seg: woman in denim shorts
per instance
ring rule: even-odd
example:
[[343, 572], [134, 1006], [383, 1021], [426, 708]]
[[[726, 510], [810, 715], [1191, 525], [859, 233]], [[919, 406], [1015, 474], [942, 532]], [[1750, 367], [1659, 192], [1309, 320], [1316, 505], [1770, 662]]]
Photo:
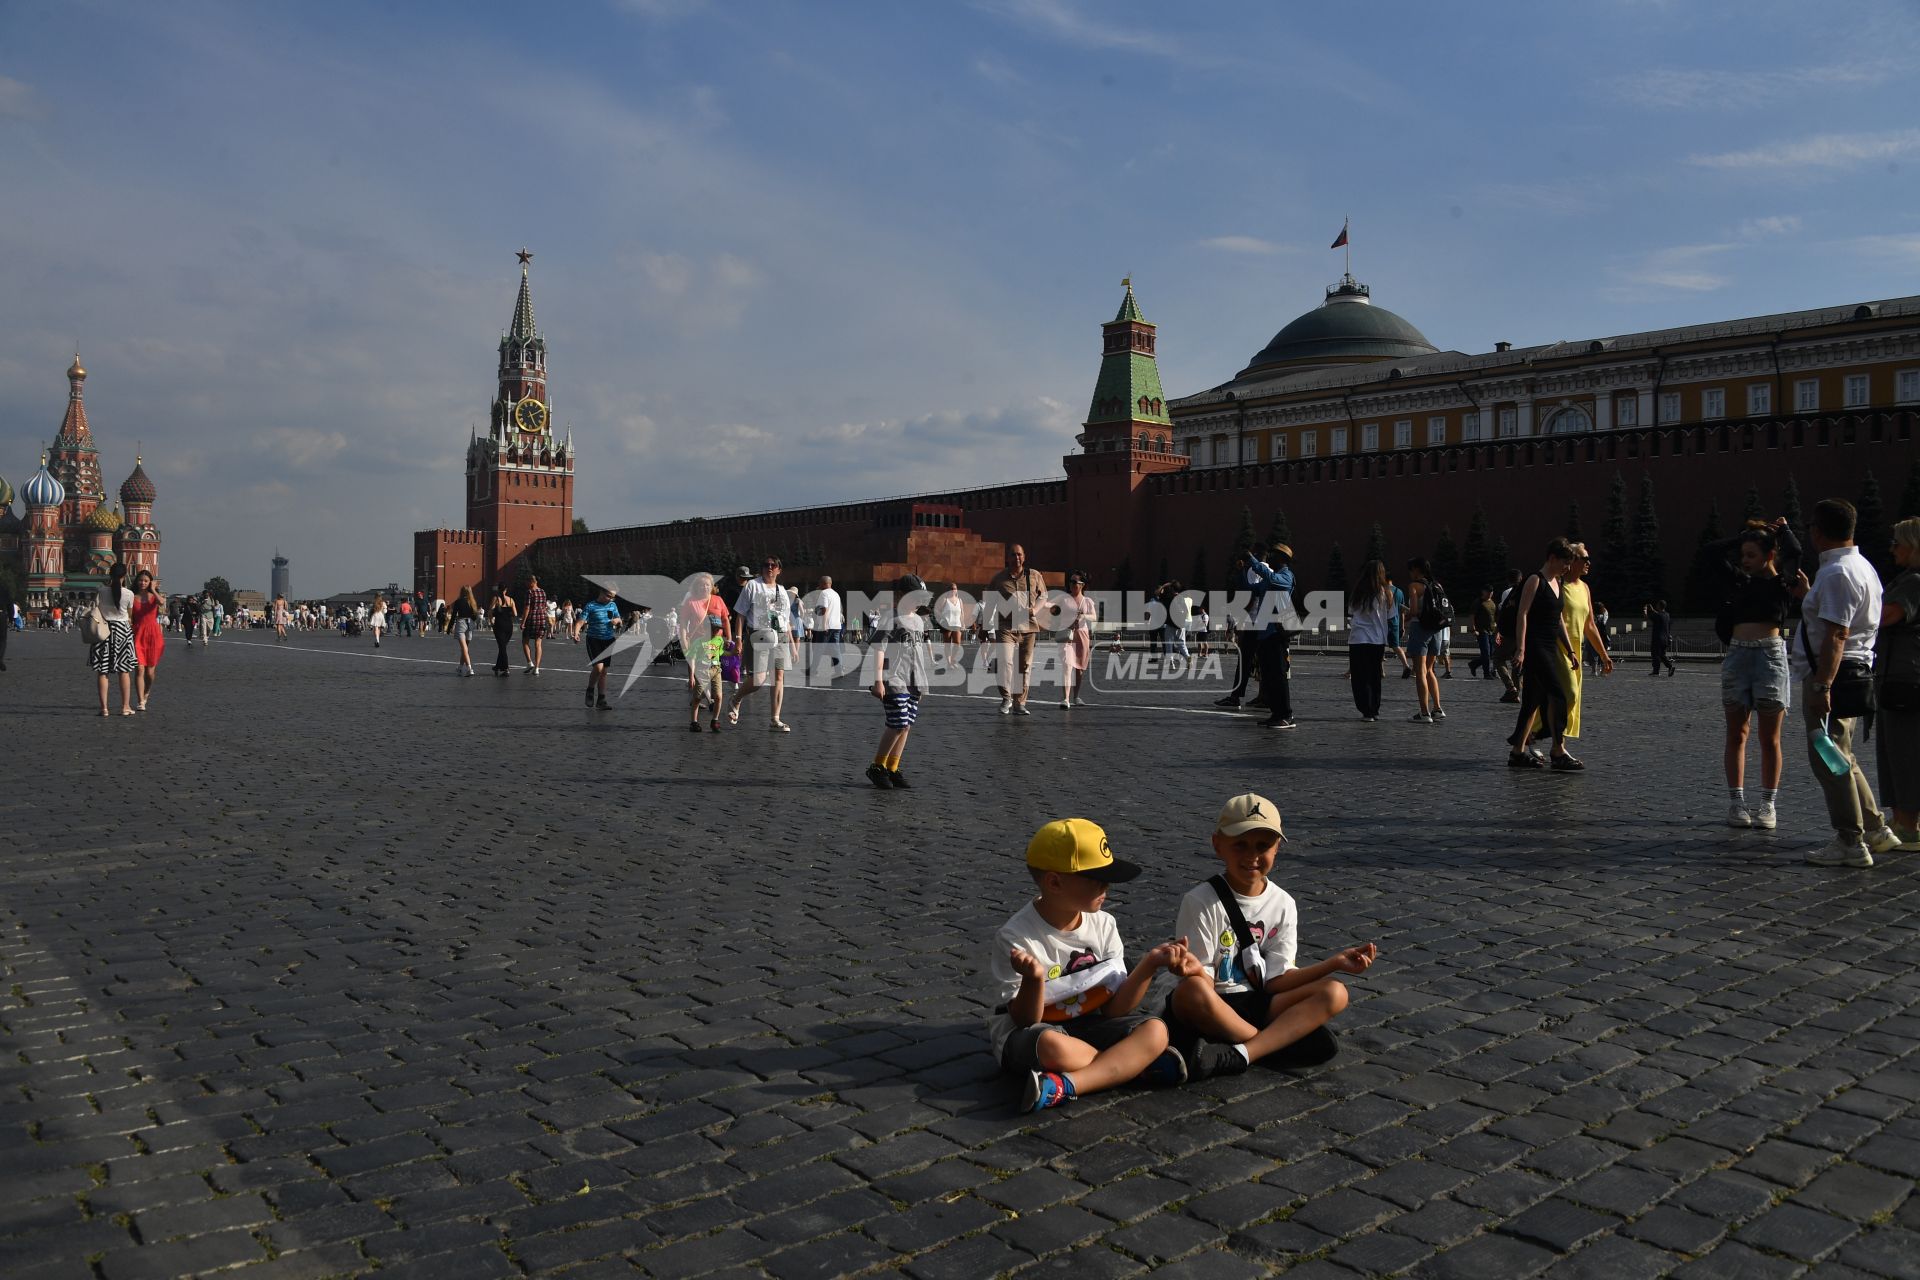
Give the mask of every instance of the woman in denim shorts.
[[[1770, 523], [1754, 521], [1722, 547], [1738, 551], [1739, 560], [1731, 593], [1720, 609], [1721, 634], [1732, 633], [1722, 665], [1722, 698], [1726, 714], [1724, 762], [1730, 802], [1727, 820], [1729, 826], [1773, 830], [1777, 825], [1776, 797], [1783, 769], [1782, 726], [1791, 695], [1785, 628], [1794, 606], [1779, 562], [1799, 560], [1801, 548], [1782, 516]], [[1751, 719], [1758, 718], [1762, 783], [1758, 805], [1749, 805], [1744, 786], [1746, 746]]]

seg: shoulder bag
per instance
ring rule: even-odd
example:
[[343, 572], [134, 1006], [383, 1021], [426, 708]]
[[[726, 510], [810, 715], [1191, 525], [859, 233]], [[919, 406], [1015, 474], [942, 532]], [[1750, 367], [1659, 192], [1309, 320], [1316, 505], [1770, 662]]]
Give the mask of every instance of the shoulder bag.
[[97, 605], [88, 608], [80, 618], [78, 630], [84, 642], [91, 646], [107, 642], [111, 635], [110, 625], [101, 614]]

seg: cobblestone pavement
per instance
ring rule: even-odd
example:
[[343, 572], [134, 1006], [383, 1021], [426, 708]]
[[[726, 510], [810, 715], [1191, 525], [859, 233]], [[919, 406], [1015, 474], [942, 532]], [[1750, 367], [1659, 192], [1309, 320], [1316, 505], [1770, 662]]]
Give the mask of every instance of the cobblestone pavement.
[[[150, 715], [98, 719], [73, 637], [16, 637], [0, 690], [10, 763], [0, 864], [0, 1275], [28, 1277], [395, 1274], [426, 1276], [1118, 1276], [1742, 1277], [1920, 1276], [1917, 862], [1894, 855], [1872, 872], [1813, 869], [1797, 856], [1825, 836], [1799, 750], [1792, 749], [1777, 836], [1724, 828], [1714, 676], [1704, 667], [1656, 683], [1635, 668], [1591, 688], [1583, 777], [1505, 770], [1493, 685], [1454, 679], [1444, 725], [1407, 724], [1410, 685], [1389, 679], [1386, 719], [1360, 724], [1329, 660], [1304, 660], [1295, 683], [1300, 730], [1272, 733], [1186, 689], [1105, 690], [1088, 709], [1002, 718], [982, 699], [930, 698], [906, 757], [916, 791], [877, 793], [859, 778], [879, 729], [877, 704], [853, 689], [793, 693], [790, 736], [766, 733], [761, 706], [731, 735], [686, 734], [679, 687], [645, 680], [609, 714], [582, 710], [576, 673], [455, 680], [446, 642], [228, 639], [202, 650], [170, 644]], [[1019, 850], [1045, 818], [1087, 814], [1149, 870], [1111, 905], [1136, 951], [1167, 934], [1179, 892], [1210, 872], [1204, 837], [1223, 797], [1252, 786], [1283, 802], [1293, 840], [1275, 878], [1301, 902], [1303, 958], [1369, 939], [1383, 950], [1342, 1021], [1345, 1053], [1330, 1067], [1099, 1096], [1039, 1117], [1017, 1116], [983, 1049], [983, 943], [1027, 891]], [[559, 644], [553, 668], [581, 668], [580, 649]]]

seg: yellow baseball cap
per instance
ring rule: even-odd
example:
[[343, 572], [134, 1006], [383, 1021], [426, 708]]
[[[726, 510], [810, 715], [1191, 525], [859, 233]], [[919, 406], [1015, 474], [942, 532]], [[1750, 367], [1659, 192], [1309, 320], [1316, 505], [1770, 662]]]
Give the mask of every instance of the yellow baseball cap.
[[1283, 832], [1279, 810], [1273, 802], [1255, 793], [1244, 793], [1228, 800], [1219, 814], [1216, 830], [1222, 835], [1237, 836], [1253, 830], [1268, 830], [1278, 833]]
[[1138, 865], [1116, 858], [1111, 851], [1105, 831], [1098, 825], [1084, 818], [1069, 818], [1046, 823], [1030, 840], [1026, 853], [1026, 863], [1032, 869], [1083, 875], [1109, 883], [1130, 881], [1141, 873]]

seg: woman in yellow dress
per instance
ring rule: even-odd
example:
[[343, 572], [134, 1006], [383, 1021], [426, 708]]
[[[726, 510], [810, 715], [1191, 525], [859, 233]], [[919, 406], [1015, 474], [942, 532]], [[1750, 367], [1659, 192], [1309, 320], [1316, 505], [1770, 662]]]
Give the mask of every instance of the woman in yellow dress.
[[[1593, 618], [1590, 591], [1583, 580], [1591, 567], [1591, 558], [1585, 543], [1573, 543], [1574, 556], [1562, 580], [1562, 614], [1566, 634], [1577, 647], [1584, 642], [1599, 657], [1601, 674], [1610, 674], [1614, 666], [1603, 637]], [[1581, 714], [1583, 698], [1583, 664], [1572, 654], [1566, 654], [1564, 643], [1560, 647], [1570, 664], [1571, 700], [1567, 711], [1565, 738], [1579, 738], [1581, 731]], [[1544, 728], [1537, 714], [1529, 732], [1529, 739], [1544, 736]]]

